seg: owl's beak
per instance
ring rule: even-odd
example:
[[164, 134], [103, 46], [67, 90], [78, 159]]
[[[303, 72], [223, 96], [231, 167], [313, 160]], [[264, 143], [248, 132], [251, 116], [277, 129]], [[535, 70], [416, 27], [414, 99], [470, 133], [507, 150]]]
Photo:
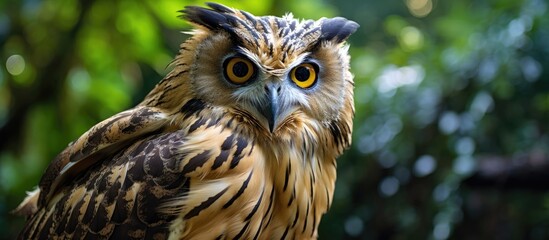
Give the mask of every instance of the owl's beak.
[[267, 96], [267, 104], [260, 107], [261, 114], [265, 116], [268, 122], [269, 132], [273, 133], [276, 129], [280, 121], [279, 119], [280, 115], [281, 109], [280, 110], [281, 105], [279, 102], [280, 85], [272, 83], [265, 85], [265, 89]]

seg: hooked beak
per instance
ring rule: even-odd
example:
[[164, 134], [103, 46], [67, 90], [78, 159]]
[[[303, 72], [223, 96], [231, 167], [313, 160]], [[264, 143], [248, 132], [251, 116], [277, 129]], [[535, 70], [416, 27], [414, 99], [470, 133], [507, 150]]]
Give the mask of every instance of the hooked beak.
[[265, 86], [265, 89], [267, 97], [267, 104], [261, 106], [260, 105], [258, 109], [263, 116], [267, 119], [269, 130], [272, 134], [280, 122], [281, 106], [279, 101], [280, 85], [270, 83]]

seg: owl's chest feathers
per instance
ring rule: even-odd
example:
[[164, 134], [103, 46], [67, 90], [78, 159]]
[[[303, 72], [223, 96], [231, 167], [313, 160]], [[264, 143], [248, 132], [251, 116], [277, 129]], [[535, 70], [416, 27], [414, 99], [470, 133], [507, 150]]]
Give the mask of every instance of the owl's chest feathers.
[[271, 150], [266, 160], [267, 170], [275, 190], [274, 203], [273, 218], [271, 222], [276, 238], [281, 238], [285, 236], [289, 239], [303, 239], [316, 237], [316, 232], [321, 216], [326, 212], [330, 205], [335, 183], [335, 157], [331, 158], [322, 154], [322, 151], [319, 150], [325, 146], [309, 146], [300, 141], [310, 141], [306, 139], [295, 138], [292, 142], [265, 144], [263, 148]]
[[[189, 138], [201, 143], [188, 145], [197, 147], [184, 149], [191, 160], [193, 155], [197, 156], [201, 153], [208, 152], [209, 158], [201, 167], [190, 173], [190, 190], [183, 199], [184, 205], [181, 217], [171, 225], [173, 239], [182, 238], [214, 238], [218, 237], [229, 238], [241, 237], [247, 239], [257, 236], [261, 238], [277, 238], [300, 239], [316, 237], [316, 232], [321, 216], [326, 212], [330, 205], [335, 183], [335, 156], [330, 155], [323, 145], [307, 138], [308, 134], [299, 134], [287, 140], [263, 140], [253, 139], [248, 135], [235, 131], [228, 121], [216, 119], [202, 119], [194, 118], [194, 122], [186, 125]], [[189, 160], [183, 160], [182, 167], [192, 164]], [[214, 120], [217, 124], [207, 124]]]

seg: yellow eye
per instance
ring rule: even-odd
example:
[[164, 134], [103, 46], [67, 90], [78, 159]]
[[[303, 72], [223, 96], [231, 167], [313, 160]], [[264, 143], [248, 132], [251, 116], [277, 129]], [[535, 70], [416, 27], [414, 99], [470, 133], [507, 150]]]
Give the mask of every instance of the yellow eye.
[[316, 68], [310, 63], [303, 63], [294, 68], [291, 72], [290, 75], [291, 80], [298, 86], [301, 88], [309, 88], [309, 87], [313, 86], [317, 79], [317, 75]]
[[251, 61], [241, 57], [234, 57], [226, 60], [224, 64], [224, 74], [226, 79], [235, 84], [243, 84], [247, 82], [247, 81], [251, 79], [255, 71], [254, 66]]

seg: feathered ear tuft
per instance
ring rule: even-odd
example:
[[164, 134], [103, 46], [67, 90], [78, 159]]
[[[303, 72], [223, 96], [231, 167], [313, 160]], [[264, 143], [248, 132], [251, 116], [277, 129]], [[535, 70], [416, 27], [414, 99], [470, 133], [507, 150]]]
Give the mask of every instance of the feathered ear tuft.
[[230, 8], [221, 4], [209, 2], [205, 4], [218, 12], [225, 13], [233, 13], [234, 11]]
[[211, 9], [201, 7], [193, 6], [188, 6], [184, 8], [186, 9], [180, 11], [182, 14], [181, 18], [185, 19], [189, 21], [205, 27], [211, 30], [225, 30], [231, 32], [231, 28], [236, 21], [233, 10], [225, 6], [219, 4], [213, 3], [206, 3]]
[[323, 19], [321, 26], [321, 33], [320, 40], [332, 41], [336, 41], [338, 43], [345, 41], [350, 35], [356, 31], [359, 26], [356, 22], [340, 17], [334, 17], [336, 18]]

